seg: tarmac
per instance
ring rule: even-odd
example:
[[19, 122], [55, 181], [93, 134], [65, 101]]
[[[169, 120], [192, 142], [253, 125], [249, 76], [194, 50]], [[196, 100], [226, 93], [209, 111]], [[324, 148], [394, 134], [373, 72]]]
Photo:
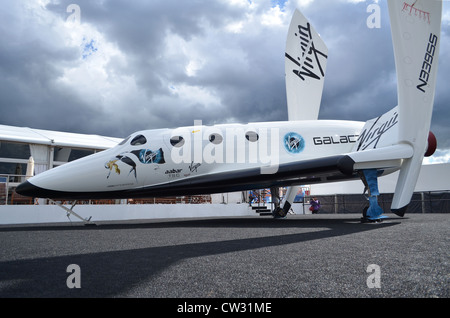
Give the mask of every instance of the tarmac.
[[85, 226], [79, 223], [12, 225], [0, 225], [0, 298], [64, 298], [68, 297], [143, 298], [244, 298], [248, 299], [295, 298], [449, 298], [449, 242], [450, 214], [407, 214], [403, 219], [390, 213], [388, 219], [378, 224], [362, 224], [359, 214], [318, 214], [314, 215], [290, 215], [285, 219], [255, 216], [241, 217], [140, 220], [113, 222], [100, 222], [95, 226]]

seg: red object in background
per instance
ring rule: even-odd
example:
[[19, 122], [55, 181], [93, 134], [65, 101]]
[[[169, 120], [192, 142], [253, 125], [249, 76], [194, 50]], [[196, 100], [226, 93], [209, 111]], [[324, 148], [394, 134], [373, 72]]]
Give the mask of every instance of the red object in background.
[[425, 154], [425, 157], [429, 157], [432, 155], [433, 155], [437, 148], [437, 140], [434, 134], [430, 131], [429, 133], [428, 140], [428, 145], [427, 150]]

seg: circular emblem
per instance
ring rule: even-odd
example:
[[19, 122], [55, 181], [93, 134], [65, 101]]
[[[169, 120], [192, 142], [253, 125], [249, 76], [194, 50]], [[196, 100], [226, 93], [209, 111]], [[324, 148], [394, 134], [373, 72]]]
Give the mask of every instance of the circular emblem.
[[303, 151], [305, 147], [305, 142], [302, 136], [294, 132], [289, 132], [291, 133], [287, 133], [284, 137], [284, 146], [286, 150], [290, 153], [295, 154], [297, 154]]

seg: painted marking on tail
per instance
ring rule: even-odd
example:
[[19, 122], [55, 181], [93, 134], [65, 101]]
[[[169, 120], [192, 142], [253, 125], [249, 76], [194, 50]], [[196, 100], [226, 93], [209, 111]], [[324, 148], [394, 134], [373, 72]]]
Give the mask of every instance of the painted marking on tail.
[[312, 78], [319, 80], [325, 76], [325, 73], [321, 64], [319, 56], [323, 56], [327, 60], [328, 56], [319, 50], [315, 48], [313, 39], [312, 38], [311, 26], [308, 22], [306, 26], [298, 25], [298, 33], [295, 33], [295, 36], [299, 37], [300, 41], [300, 45], [303, 53], [301, 57], [294, 58], [287, 53], [284, 55], [291, 61], [299, 67], [299, 69], [294, 69], [293, 72], [304, 81], [306, 76]]
[[427, 92], [424, 89], [428, 84], [429, 77], [430, 75], [433, 62], [435, 51], [437, 44], [438, 40], [438, 36], [432, 33], [430, 33], [429, 42], [428, 42], [421, 71], [419, 75], [419, 80], [422, 84], [417, 85], [417, 89], [423, 92], [423, 93]]
[[430, 13], [419, 9], [414, 7], [417, 1], [417, 0], [411, 5], [406, 2], [404, 2], [402, 12], [406, 12], [407, 13], [411, 16], [417, 16], [429, 24], [431, 23]]

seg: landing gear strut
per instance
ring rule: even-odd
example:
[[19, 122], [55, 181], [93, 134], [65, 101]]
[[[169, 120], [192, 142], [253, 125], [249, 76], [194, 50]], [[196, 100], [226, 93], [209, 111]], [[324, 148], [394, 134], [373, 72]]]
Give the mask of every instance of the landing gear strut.
[[387, 218], [383, 214], [384, 212], [378, 203], [378, 198], [379, 194], [378, 187], [378, 171], [375, 169], [366, 169], [359, 172], [360, 177], [365, 186], [364, 194], [368, 190], [368, 194], [367, 198], [369, 202], [369, 206], [364, 208], [362, 215], [361, 222], [366, 223], [376, 223], [381, 222], [383, 218]]
[[95, 226], [96, 224], [90, 221], [92, 217], [91, 215], [89, 218], [83, 218], [79, 215], [73, 211], [73, 209], [77, 203], [77, 201], [74, 202], [70, 209], [59, 203], [53, 200], [48, 198], [49, 201], [54, 204], [65, 210], [67, 213], [66, 215], [69, 219], [70, 220], [69, 216], [72, 215], [73, 215], [78, 218], [85, 223], [83, 224], [86, 225], [93, 225]]
[[275, 188], [270, 188], [271, 193], [272, 203], [274, 204], [274, 208], [272, 212], [272, 214], [274, 218], [285, 218], [287, 214], [288, 213], [284, 211], [284, 209], [280, 207], [281, 201], [279, 194], [279, 188], [277, 187], [273, 187]]

